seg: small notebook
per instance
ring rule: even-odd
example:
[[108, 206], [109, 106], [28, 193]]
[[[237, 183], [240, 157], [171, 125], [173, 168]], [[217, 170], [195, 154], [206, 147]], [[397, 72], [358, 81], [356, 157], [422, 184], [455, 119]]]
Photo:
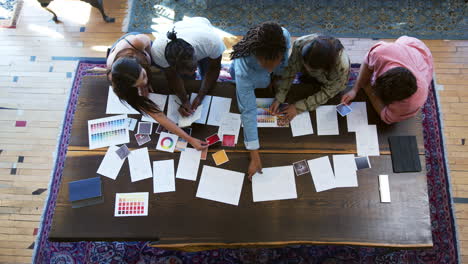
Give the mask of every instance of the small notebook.
[[101, 181], [101, 177], [97, 177], [93, 178], [71, 182], [69, 182], [69, 198], [70, 202], [74, 202], [92, 198], [100, 197], [102, 196]]
[[407, 172], [421, 172], [421, 165], [419, 157], [417, 142], [415, 136], [393, 136], [389, 138], [389, 142], [393, 167], [393, 171], [396, 173]]

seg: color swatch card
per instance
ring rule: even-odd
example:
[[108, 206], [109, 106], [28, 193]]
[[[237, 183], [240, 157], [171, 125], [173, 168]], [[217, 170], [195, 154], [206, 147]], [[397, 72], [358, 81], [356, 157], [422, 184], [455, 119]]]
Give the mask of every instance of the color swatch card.
[[284, 166], [280, 167], [263, 168], [263, 174], [256, 173], [252, 178], [252, 185], [253, 201], [255, 202], [268, 201], [290, 199], [296, 199], [297, 195], [295, 179], [293, 168], [293, 166]]
[[201, 155], [202, 152], [197, 150], [193, 148], [186, 148], [185, 151], [181, 152], [176, 175], [176, 178], [184, 179], [189, 180], [196, 181], [197, 178], [200, 161]]
[[148, 209], [149, 193], [145, 192], [136, 192], [134, 193], [116, 193], [115, 208], [114, 215], [115, 217], [138, 216], [148, 216]]
[[181, 103], [180, 99], [175, 95], [170, 94], [169, 97], [167, 113], [167, 118], [177, 124], [180, 115], [178, 111], [179, 107], [180, 107]]
[[101, 175], [105, 176], [114, 180], [116, 179], [123, 164], [125, 160], [120, 158], [116, 151], [119, 149], [117, 146], [110, 146], [107, 151], [98, 169], [97, 173]]
[[226, 150], [220, 150], [215, 153], [212, 154], [213, 160], [214, 160], [216, 165], [218, 166], [223, 164], [229, 161], [229, 159], [225, 151]]
[[94, 149], [114, 145], [129, 143], [129, 136], [127, 119], [127, 115], [119, 115], [110, 117], [91, 120], [88, 120], [88, 127], [89, 149]]
[[339, 135], [338, 122], [336, 108], [334, 105], [323, 105], [316, 108], [317, 128], [317, 134], [320, 135]]
[[244, 179], [244, 173], [228, 170], [218, 168], [204, 165], [201, 176], [196, 195], [196, 197], [202, 198], [210, 200], [234, 205], [238, 206], [240, 197]]
[[[168, 96], [166, 95], [153, 93], [149, 93], [148, 98], [156, 104], [161, 112], [164, 112], [165, 107], [167, 99]], [[143, 114], [141, 121], [156, 123], [159, 123], [155, 120], [150, 116], [146, 114]]]
[[307, 135], [312, 134], [314, 133], [312, 124], [310, 116], [310, 113], [307, 111], [304, 112], [298, 115], [290, 122], [290, 126], [292, 131], [292, 135], [293, 137]]
[[260, 127], [278, 127], [277, 122], [277, 117], [272, 115], [269, 109], [274, 100], [274, 98], [256, 98], [257, 110], [257, 126]]
[[348, 132], [355, 132], [358, 127], [364, 125], [364, 126], [368, 124], [367, 110], [366, 106], [366, 102], [353, 102], [349, 105], [352, 110], [353, 111], [346, 116], [347, 120], [347, 124]]
[[346, 154], [342, 155], [333, 155], [334, 174], [335, 178], [335, 187], [358, 187], [357, 172], [356, 174], [357, 169], [355, 160], [355, 156], [352, 154]]
[[130, 171], [131, 181], [134, 182], [139, 181], [145, 179], [152, 178], [153, 176], [148, 150], [147, 148], [142, 148], [135, 150], [131, 151], [131, 153], [128, 157]]
[[175, 183], [174, 160], [170, 159], [172, 160], [167, 160], [153, 161], [153, 192], [156, 193], [173, 192], [176, 190]]
[[106, 114], [141, 114], [137, 111], [126, 102], [119, 99], [113, 90], [112, 86], [109, 86], [109, 87], [106, 110]]
[[152, 132], [152, 122], [140, 122], [138, 123], [138, 127], [137, 134], [139, 134], [150, 135]]
[[221, 124], [221, 120], [225, 113], [229, 113], [231, 105], [231, 98], [227, 98], [215, 96], [213, 96], [212, 99], [207, 124], [209, 125], [218, 126]]
[[167, 152], [174, 152], [175, 147], [178, 140], [178, 136], [176, 135], [165, 132], [161, 132], [159, 138], [156, 148], [158, 150], [164, 151]]
[[308, 164], [310, 169], [313, 181], [315, 186], [316, 192], [319, 192], [335, 188], [335, 177], [331, 166], [330, 161], [328, 156], [324, 156], [324, 157], [308, 160]]
[[358, 156], [380, 156], [379, 145], [376, 125], [365, 125], [357, 128], [356, 133], [356, 138], [357, 152]]
[[[206, 95], [199, 106], [199, 109], [201, 106], [202, 110], [201, 115], [199, 119], [195, 120], [195, 123], [204, 124], [206, 124], [208, 116], [208, 114], [210, 106], [212, 100], [212, 96]], [[193, 103], [198, 94], [194, 93], [192, 93], [190, 99], [190, 103]]]
[[137, 123], [137, 119], [131, 118], [127, 118], [127, 122], [128, 128], [130, 131], [134, 131], [135, 128]]
[[238, 141], [238, 137], [241, 125], [241, 116], [240, 114], [232, 113], [225, 113], [221, 120], [221, 123], [219, 127], [218, 134], [221, 139], [222, 139], [224, 135], [232, 135], [236, 136], [234, 141], [236, 145]]

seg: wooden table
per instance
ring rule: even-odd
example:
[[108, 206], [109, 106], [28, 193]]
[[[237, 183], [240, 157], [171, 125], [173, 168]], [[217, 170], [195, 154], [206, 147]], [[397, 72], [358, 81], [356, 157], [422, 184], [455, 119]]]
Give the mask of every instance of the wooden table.
[[[68, 197], [68, 182], [97, 176], [96, 171], [107, 149], [89, 151], [87, 147], [87, 120], [104, 117], [108, 86], [104, 78], [90, 77], [84, 80], [74, 121], [71, 138], [49, 239], [53, 241], [81, 241], [150, 240], [158, 247], [191, 251], [218, 247], [281, 246], [292, 244], [338, 244], [411, 248], [432, 246], [432, 239], [427, 188], [426, 172], [393, 174], [387, 139], [390, 135], [416, 135], [421, 153], [420, 157], [423, 169], [425, 164], [422, 140], [422, 127], [417, 118], [392, 126], [383, 125], [368, 103], [369, 123], [378, 125], [381, 156], [370, 158], [373, 168], [358, 171], [359, 188], [340, 188], [316, 193], [310, 174], [296, 177], [298, 199], [253, 203], [251, 183], [245, 178], [238, 207], [195, 197], [198, 182], [176, 179], [176, 192], [152, 194], [152, 179], [131, 183], [127, 161], [126, 160], [116, 181], [102, 177], [105, 203], [72, 210]], [[260, 129], [263, 167], [291, 165], [295, 161], [311, 159], [334, 153], [356, 153], [354, 133], [346, 133], [346, 119], [339, 118], [340, 136], [320, 136], [314, 135], [292, 138], [290, 128], [278, 128]], [[148, 217], [131, 217], [119, 218], [113, 216], [115, 194], [121, 192], [150, 192], [149, 213]], [[248, 165], [248, 153], [244, 151], [242, 135], [236, 148], [226, 148], [230, 161], [220, 167], [227, 169], [244, 172]], [[378, 184], [378, 174], [389, 174], [392, 203], [380, 203]], [[150, 160], [174, 159], [176, 168], [180, 153], [165, 153], [154, 150], [157, 138], [154, 133], [152, 143], [142, 146], [150, 149]], [[195, 125], [192, 135], [203, 138], [217, 131], [215, 127]], [[233, 84], [221, 83], [213, 94], [223, 96], [234, 96]], [[209, 153], [208, 159], [200, 163], [199, 176], [204, 165], [216, 166]], [[188, 87], [196, 89], [199, 82], [187, 82]], [[137, 147], [132, 134], [130, 147]], [[230, 111], [237, 111], [234, 99]], [[315, 111], [312, 115], [315, 129]], [[161, 86], [167, 85], [161, 80]], [[217, 151], [218, 147], [209, 150]]]

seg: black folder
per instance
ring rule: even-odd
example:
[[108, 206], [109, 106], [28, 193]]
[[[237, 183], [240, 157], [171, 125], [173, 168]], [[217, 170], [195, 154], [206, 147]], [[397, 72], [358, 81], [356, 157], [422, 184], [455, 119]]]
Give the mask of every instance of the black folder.
[[391, 154], [393, 169], [394, 173], [409, 172], [421, 172], [421, 165], [419, 157], [417, 142], [415, 136], [389, 136], [389, 142]]

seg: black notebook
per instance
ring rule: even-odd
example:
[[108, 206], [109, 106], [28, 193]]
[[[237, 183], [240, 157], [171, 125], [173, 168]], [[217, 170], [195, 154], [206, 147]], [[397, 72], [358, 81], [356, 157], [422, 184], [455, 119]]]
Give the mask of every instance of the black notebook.
[[393, 169], [394, 173], [409, 172], [421, 172], [421, 165], [419, 157], [417, 142], [415, 136], [390, 136], [389, 139]]

